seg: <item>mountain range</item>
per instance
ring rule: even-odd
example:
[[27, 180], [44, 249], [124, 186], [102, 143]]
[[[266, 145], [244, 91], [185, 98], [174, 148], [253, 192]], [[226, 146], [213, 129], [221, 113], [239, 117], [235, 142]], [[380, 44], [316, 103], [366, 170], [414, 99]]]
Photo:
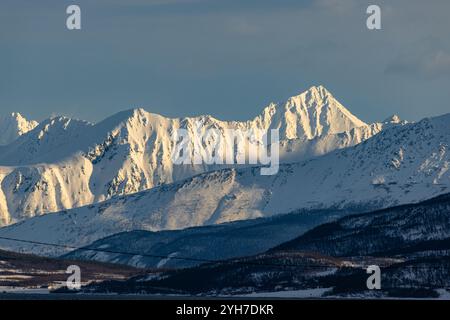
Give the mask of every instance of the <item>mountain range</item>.
[[[83, 206], [104, 201], [117, 196], [130, 194], [189, 178], [200, 173], [221, 169], [225, 165], [190, 164], [174, 165], [172, 158], [175, 146], [172, 134], [180, 128], [188, 130], [190, 141], [195, 141], [209, 129], [214, 128], [226, 135], [225, 129], [257, 130], [264, 133], [271, 129], [280, 129], [280, 162], [298, 162], [357, 144], [371, 137], [385, 128], [406, 124], [395, 117], [380, 123], [368, 125], [354, 116], [323, 87], [317, 86], [280, 104], [271, 103], [253, 120], [242, 122], [218, 120], [210, 116], [173, 119], [150, 113], [142, 109], [124, 111], [96, 124], [65, 117], [55, 117], [39, 123], [19, 121], [16, 129], [12, 130], [10, 125], [0, 130], [17, 131], [18, 138], [7, 145], [0, 147], [0, 224], [7, 225], [35, 216]], [[208, 153], [213, 154], [214, 140], [206, 147]], [[260, 149], [261, 141], [248, 141]], [[243, 154], [248, 151], [243, 149], [236, 152]]]
[[[416, 123], [393, 126], [355, 146], [335, 151], [319, 157], [294, 163], [281, 164], [278, 175], [261, 176], [258, 167], [224, 169], [203, 173], [187, 179], [164, 185], [130, 195], [116, 197], [100, 203], [37, 217], [0, 229], [0, 236], [44, 242], [69, 244], [77, 247], [87, 245], [96, 240], [121, 232], [136, 230], [156, 231], [177, 229], [272, 216], [303, 210], [335, 209], [344, 210], [372, 210], [395, 205], [418, 202], [448, 192], [450, 185], [449, 159], [448, 146], [450, 142], [450, 114], [438, 117], [428, 118]], [[1, 246], [7, 249], [51, 255], [60, 254], [60, 249], [14, 242], [2, 241]]]

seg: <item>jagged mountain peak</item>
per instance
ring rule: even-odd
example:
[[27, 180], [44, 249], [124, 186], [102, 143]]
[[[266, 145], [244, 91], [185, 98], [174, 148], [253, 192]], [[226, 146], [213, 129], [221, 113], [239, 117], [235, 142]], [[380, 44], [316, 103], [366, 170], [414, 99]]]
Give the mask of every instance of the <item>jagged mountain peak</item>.
[[0, 145], [5, 145], [10, 143], [15, 140], [19, 137], [35, 128], [38, 124], [38, 122], [32, 120], [30, 121], [28, 120], [18, 112], [13, 112], [8, 115], [4, 116], [0, 116]]
[[366, 126], [368, 125], [359, 119], [348, 110], [323, 86], [314, 86], [297, 95], [290, 97], [284, 102], [275, 104], [271, 103], [265, 108], [259, 118], [262, 123], [269, 124], [271, 128], [277, 128], [281, 130], [281, 137], [287, 139], [294, 139], [303, 138], [312, 139], [327, 134], [334, 134], [352, 130], [350, 129]]
[[19, 112], [14, 112], [10, 113], [11, 118], [18, 120], [25, 119]]
[[46, 135], [52, 134], [54, 135], [65, 134], [64, 131], [74, 131], [82, 129], [94, 125], [88, 121], [76, 119], [65, 116], [54, 116], [50, 118], [45, 120], [41, 123], [35, 128], [26, 136], [22, 137], [21, 141], [30, 137], [33, 138], [37, 137], [40, 141]]
[[387, 123], [396, 124], [402, 123], [402, 121], [400, 117], [396, 114], [394, 114], [384, 120], [383, 123]]
[[19, 123], [23, 123], [24, 122], [29, 123], [33, 125], [37, 125], [37, 122], [33, 120], [27, 120], [21, 113], [17, 112], [11, 112], [9, 115], [5, 116], [0, 116], [0, 118], [6, 119], [7, 118], [13, 119], [14, 120]]
[[116, 127], [123, 126], [130, 122], [133, 119], [137, 118], [142, 115], [146, 116], [147, 112], [143, 109], [129, 109], [117, 113], [112, 115], [94, 125], [99, 128], [104, 128], [104, 130], [111, 130]]
[[[302, 92], [287, 99], [288, 102], [294, 103], [300, 101], [306, 104], [307, 108], [317, 108], [324, 104], [327, 104], [331, 102], [337, 102], [337, 100], [330, 91], [328, 91], [324, 86], [320, 85], [318, 86], [313, 86], [306, 90]], [[339, 102], [339, 107], [345, 108]]]
[[93, 125], [86, 121], [74, 119], [63, 116], [57, 116], [45, 120], [28, 132], [20, 136], [8, 145], [1, 148], [0, 157], [0, 161], [1, 165], [10, 166], [30, 164], [35, 164], [40, 162], [51, 163], [56, 163], [63, 158], [72, 155], [74, 150], [78, 150], [86, 141], [86, 136]]
[[306, 96], [311, 99], [320, 100], [320, 99], [324, 100], [330, 98], [334, 98], [330, 91], [327, 90], [324, 86], [320, 85], [316, 86], [311, 86], [310, 88], [296, 96]]
[[349, 121], [351, 126], [356, 127], [366, 126], [367, 124], [358, 118], [354, 115], [345, 107], [324, 87], [320, 85], [321, 86], [314, 86], [298, 96], [298, 98], [303, 100], [310, 109], [314, 109], [316, 112], [320, 112], [320, 109], [326, 108], [332, 112], [336, 112], [341, 119], [337, 118], [333, 118], [329, 119], [338, 122], [343, 119]]

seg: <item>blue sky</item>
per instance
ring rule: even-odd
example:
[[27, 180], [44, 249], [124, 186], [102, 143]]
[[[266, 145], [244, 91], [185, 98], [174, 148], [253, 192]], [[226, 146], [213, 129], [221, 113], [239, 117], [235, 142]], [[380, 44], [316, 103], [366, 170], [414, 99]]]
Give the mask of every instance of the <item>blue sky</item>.
[[[50, 0], [1, 0], [0, 8], [0, 114], [18, 111], [30, 118], [41, 120], [51, 115], [66, 115], [96, 122], [121, 110], [142, 106], [149, 111], [175, 117], [210, 113], [217, 118], [242, 120], [254, 117], [271, 101], [281, 101], [314, 85], [322, 84], [356, 115], [366, 122], [381, 120], [394, 113], [411, 120], [450, 112], [450, 0], [403, 0], [381, 1], [349, 0], [188, 0], [88, 0], [72, 1]], [[65, 9], [70, 4], [78, 4], [82, 11], [82, 31], [67, 31]], [[369, 4], [379, 4], [382, 10], [382, 31], [369, 31], [366, 27], [366, 9]]]

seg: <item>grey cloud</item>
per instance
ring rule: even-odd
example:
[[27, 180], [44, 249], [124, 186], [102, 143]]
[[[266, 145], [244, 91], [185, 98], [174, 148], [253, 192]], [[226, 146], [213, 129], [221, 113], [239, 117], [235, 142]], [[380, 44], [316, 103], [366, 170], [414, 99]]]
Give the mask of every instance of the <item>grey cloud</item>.
[[315, 0], [314, 3], [315, 6], [320, 9], [324, 9], [331, 12], [341, 14], [348, 14], [350, 10], [354, 10], [357, 6], [357, 1], [353, 0]]
[[407, 76], [418, 76], [436, 78], [434, 77], [450, 76], [450, 52], [443, 49], [431, 49], [424, 51], [410, 51], [409, 53], [400, 55], [388, 64], [385, 70], [386, 74], [395, 74]]
[[[420, 0], [253, 0], [76, 0], [83, 10], [83, 31], [69, 33], [65, 28], [65, 5], [74, 2], [67, 0], [0, 0], [0, 71], [0, 113], [18, 111], [40, 120], [55, 111], [94, 121], [100, 120], [115, 112], [135, 106], [143, 106], [154, 112], [172, 116], [182, 116], [208, 113], [223, 119], [247, 119], [256, 115], [267, 102], [281, 100], [316, 84], [323, 84], [354, 113], [366, 121], [377, 121], [395, 112], [410, 120], [448, 111], [448, 106], [440, 102], [449, 100], [450, 39], [448, 35], [450, 4], [449, 0], [433, 0], [426, 4]], [[366, 27], [366, 9], [369, 4], [378, 4], [382, 9], [382, 31], [369, 31]], [[432, 107], [422, 108], [431, 103]]]

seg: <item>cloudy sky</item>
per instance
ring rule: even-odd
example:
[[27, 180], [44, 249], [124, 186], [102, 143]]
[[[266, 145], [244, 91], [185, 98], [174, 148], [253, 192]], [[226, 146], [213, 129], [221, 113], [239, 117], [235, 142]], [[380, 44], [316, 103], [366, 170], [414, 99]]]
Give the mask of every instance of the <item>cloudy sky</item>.
[[[168, 116], [210, 114], [221, 119], [245, 120], [256, 116], [270, 101], [281, 101], [314, 85], [322, 84], [356, 115], [366, 122], [381, 120], [394, 113], [411, 120], [450, 112], [450, 0], [370, 0], [74, 0], [1, 0], [0, 8], [0, 114], [17, 111], [37, 120], [60, 114], [96, 121], [121, 110], [139, 107]], [[66, 6], [77, 3], [82, 9], [82, 31], [66, 30]], [[366, 28], [366, 10], [369, 4], [378, 4], [382, 11], [382, 30], [372, 31]]]

